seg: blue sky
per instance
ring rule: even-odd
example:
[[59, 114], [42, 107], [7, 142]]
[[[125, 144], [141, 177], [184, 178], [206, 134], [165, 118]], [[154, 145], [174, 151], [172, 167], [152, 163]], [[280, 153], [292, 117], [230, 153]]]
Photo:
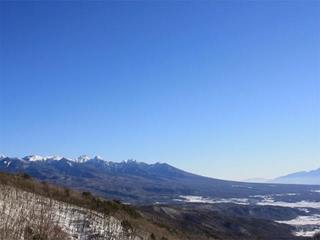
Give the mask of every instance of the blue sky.
[[155, 2], [0, 2], [0, 153], [12, 156], [21, 156], [34, 153], [45, 155], [59, 155], [75, 157], [81, 154], [100, 155], [109, 160], [118, 161], [131, 158], [147, 162], [161, 161], [203, 175], [228, 179], [243, 179], [253, 177], [272, 177], [299, 170], [320, 168], [320, 1], [247, 1], [175, 2]]

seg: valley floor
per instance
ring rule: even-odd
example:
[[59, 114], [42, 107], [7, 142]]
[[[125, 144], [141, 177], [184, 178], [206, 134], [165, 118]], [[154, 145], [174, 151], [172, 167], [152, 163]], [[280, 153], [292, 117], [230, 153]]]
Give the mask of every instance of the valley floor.
[[[301, 200], [297, 202], [295, 201], [290, 201], [290, 197], [298, 195], [300, 193], [288, 193], [290, 194], [262, 195], [256, 195], [251, 198], [231, 198], [227, 199], [211, 198], [206, 198], [199, 196], [179, 196], [181, 197], [175, 200], [178, 202], [190, 203], [209, 204], [218, 204], [227, 203], [239, 205], [243, 205], [250, 206], [250, 205], [257, 206], [292, 208], [298, 211], [296, 217], [289, 216], [288, 219], [284, 220], [274, 219], [276, 222], [290, 225], [294, 227], [293, 233], [297, 236], [307, 237], [311, 237], [320, 231], [320, 202], [316, 201]], [[288, 197], [289, 201], [280, 201], [275, 200], [275, 197], [281, 197], [283, 198]], [[312, 190], [312, 192], [320, 195], [320, 190]]]

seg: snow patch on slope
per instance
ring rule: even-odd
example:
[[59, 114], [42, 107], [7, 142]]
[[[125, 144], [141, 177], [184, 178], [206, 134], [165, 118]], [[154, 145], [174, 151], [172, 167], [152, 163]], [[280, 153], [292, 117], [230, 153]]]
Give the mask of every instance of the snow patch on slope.
[[231, 203], [243, 205], [247, 205], [249, 204], [249, 200], [246, 198], [219, 198], [215, 199], [206, 197], [190, 195], [179, 195], [180, 199], [175, 199], [176, 201], [180, 201], [192, 203], [212, 203], [210, 204], [219, 203]]
[[136, 237], [123, 228], [122, 223], [120, 220], [112, 216], [107, 216], [97, 212], [61, 202], [50, 199], [14, 188], [8, 186], [0, 185], [0, 229], [6, 229], [6, 239], [12, 239], [11, 233], [18, 239], [23, 239], [24, 230], [28, 227], [35, 229], [39, 228], [39, 222], [43, 222], [43, 224], [47, 224], [48, 228], [52, 228], [59, 227], [71, 240], [86, 239], [98, 239], [121, 240], [132, 240]]
[[277, 221], [278, 223], [282, 223], [291, 225], [296, 227], [295, 235], [298, 236], [312, 237], [315, 233], [320, 232], [320, 215], [316, 214], [315, 215], [309, 216], [300, 216], [294, 219], [286, 221]]

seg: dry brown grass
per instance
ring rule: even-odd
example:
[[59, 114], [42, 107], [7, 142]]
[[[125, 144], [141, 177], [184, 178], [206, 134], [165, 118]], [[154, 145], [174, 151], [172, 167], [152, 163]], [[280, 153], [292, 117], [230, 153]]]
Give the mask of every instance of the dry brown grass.
[[124, 212], [134, 218], [140, 218], [139, 213], [133, 208], [118, 201], [111, 200], [107, 200], [94, 196], [89, 192], [82, 192], [82, 193], [65, 188], [56, 186], [45, 182], [40, 182], [33, 179], [29, 176], [25, 174], [14, 174], [0, 173], [0, 184], [16, 187], [22, 190], [43, 196], [48, 198], [89, 209], [108, 215], [117, 213], [118, 212]]

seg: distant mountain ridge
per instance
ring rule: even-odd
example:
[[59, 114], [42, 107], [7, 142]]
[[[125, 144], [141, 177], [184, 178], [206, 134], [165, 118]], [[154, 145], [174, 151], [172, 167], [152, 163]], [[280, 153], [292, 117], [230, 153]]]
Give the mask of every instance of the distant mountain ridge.
[[178, 169], [166, 163], [158, 163], [149, 164], [133, 160], [129, 160], [118, 162], [106, 161], [97, 156], [92, 158], [84, 155], [74, 159], [54, 156], [44, 157], [37, 155], [32, 155], [21, 158], [1, 156], [0, 161], [0, 171], [12, 173], [26, 173], [41, 181], [45, 181], [83, 191], [90, 191], [102, 196], [113, 199], [119, 199], [127, 203], [139, 204], [152, 203], [168, 203], [172, 202], [176, 203], [183, 196], [199, 196], [211, 198], [245, 198], [257, 195], [263, 195], [271, 193], [277, 194], [281, 194], [293, 192], [309, 192], [315, 188], [295, 185], [290, 186], [286, 185], [280, 185], [256, 183], [249, 183], [223, 180], [201, 176]]
[[283, 176], [277, 178], [272, 180], [271, 182], [275, 183], [294, 184], [309, 184], [316, 185], [320, 184], [320, 167], [319, 169], [308, 171], [302, 171], [290, 174]]

